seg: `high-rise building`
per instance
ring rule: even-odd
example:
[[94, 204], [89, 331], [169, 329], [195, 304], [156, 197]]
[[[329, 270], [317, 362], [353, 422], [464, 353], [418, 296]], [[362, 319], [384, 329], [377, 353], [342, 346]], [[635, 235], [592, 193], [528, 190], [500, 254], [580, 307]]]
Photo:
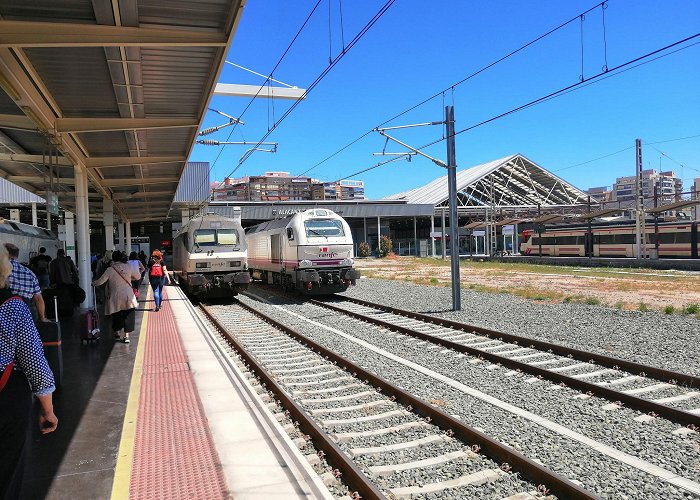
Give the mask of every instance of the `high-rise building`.
[[[660, 200], [675, 201], [680, 198], [683, 188], [681, 179], [677, 177], [673, 171], [658, 172], [654, 169], [642, 170], [642, 194], [644, 198], [653, 198], [655, 186], [657, 190], [657, 195]], [[613, 195], [615, 200], [620, 201], [625, 201], [634, 200], [636, 195], [636, 176], [628, 176], [626, 177], [618, 177], [613, 187]]]

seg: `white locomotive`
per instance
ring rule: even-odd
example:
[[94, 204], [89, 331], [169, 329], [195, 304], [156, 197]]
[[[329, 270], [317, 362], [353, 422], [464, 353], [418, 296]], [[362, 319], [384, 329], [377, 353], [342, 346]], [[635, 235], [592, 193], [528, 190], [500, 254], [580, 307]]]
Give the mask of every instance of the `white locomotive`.
[[192, 219], [176, 234], [173, 244], [173, 270], [179, 284], [191, 294], [198, 297], [231, 297], [242, 291], [246, 290], [251, 280], [248, 270], [246, 240], [240, 217], [240, 208], [236, 207], [233, 219], [215, 214], [205, 214]]
[[288, 290], [294, 289], [307, 294], [324, 294], [344, 291], [360, 277], [359, 271], [353, 269], [353, 241], [350, 229], [346, 221], [334, 212], [326, 209], [316, 208], [307, 210], [286, 218], [269, 221], [248, 229], [246, 236], [250, 271], [253, 279], [265, 281], [270, 284], [279, 284]]
[[31, 258], [37, 255], [40, 247], [46, 248], [46, 254], [53, 258], [56, 258], [56, 253], [59, 248], [63, 248], [63, 243], [50, 231], [44, 228], [0, 218], [0, 243], [14, 243], [19, 249], [19, 254], [18, 261], [22, 263], [28, 263]]

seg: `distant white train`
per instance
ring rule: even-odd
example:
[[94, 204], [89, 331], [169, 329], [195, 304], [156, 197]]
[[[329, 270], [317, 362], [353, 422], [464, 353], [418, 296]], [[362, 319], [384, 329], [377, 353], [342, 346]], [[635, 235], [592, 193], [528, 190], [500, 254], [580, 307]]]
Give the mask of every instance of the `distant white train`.
[[214, 214], [207, 214], [191, 219], [176, 235], [173, 242], [173, 271], [179, 284], [191, 294], [202, 298], [231, 297], [246, 289], [251, 280], [248, 269], [246, 240], [240, 217], [240, 208], [236, 207], [234, 219]]
[[252, 278], [272, 284], [278, 284], [289, 290], [294, 289], [306, 294], [325, 294], [344, 291], [358, 280], [361, 274], [354, 268], [352, 233], [346, 221], [334, 212], [326, 209], [317, 208], [307, 210], [286, 218], [269, 221], [248, 229], [246, 236], [248, 247], [248, 261]]
[[59, 248], [63, 248], [62, 242], [49, 230], [31, 225], [0, 218], [0, 243], [14, 243], [19, 249], [19, 256], [18, 261], [27, 264], [31, 258], [37, 255], [40, 247], [46, 248], [46, 254], [52, 258], [56, 258], [56, 253]]

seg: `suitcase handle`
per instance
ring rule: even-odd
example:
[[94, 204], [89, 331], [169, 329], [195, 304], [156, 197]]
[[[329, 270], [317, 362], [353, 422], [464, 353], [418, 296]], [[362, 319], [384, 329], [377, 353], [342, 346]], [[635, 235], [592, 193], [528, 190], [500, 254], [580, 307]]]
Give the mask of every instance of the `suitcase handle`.
[[53, 300], [54, 300], [54, 304], [55, 320], [58, 324], [59, 321], [58, 312], [57, 295], [54, 295]]

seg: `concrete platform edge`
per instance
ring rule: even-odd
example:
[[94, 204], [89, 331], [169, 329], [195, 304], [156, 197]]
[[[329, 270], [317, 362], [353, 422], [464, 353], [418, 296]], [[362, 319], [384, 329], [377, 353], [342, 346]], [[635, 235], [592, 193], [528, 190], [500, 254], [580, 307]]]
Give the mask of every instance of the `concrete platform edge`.
[[[258, 428], [269, 449], [265, 452], [274, 455], [274, 459], [296, 487], [295, 496], [299, 498], [317, 498], [330, 499], [334, 498], [309, 463], [279, 424], [264, 402], [259, 397], [244, 375], [226, 353], [226, 348], [201, 319], [195, 308], [190, 304], [182, 290], [176, 287], [169, 287], [168, 291], [171, 298], [177, 298], [178, 304], [185, 304], [187, 312], [179, 307], [174, 307], [173, 311], [193, 375], [219, 456], [223, 462], [233, 454], [226, 442], [231, 438], [230, 423], [223, 418], [220, 398], [212, 396], [211, 380], [229, 381], [230, 387], [226, 390], [236, 392], [233, 396], [239, 398], [246, 411], [245, 418]], [[224, 473], [230, 493], [237, 499], [256, 498], [269, 498], [279, 493], [290, 486], [270, 484], [265, 486], [251, 483], [255, 481], [246, 470], [249, 466], [223, 463]], [[197, 328], [184, 328], [193, 319]], [[283, 493], [285, 498], [292, 498], [289, 491]]]

